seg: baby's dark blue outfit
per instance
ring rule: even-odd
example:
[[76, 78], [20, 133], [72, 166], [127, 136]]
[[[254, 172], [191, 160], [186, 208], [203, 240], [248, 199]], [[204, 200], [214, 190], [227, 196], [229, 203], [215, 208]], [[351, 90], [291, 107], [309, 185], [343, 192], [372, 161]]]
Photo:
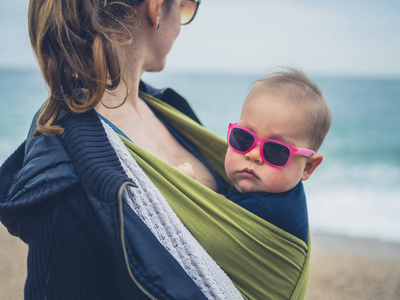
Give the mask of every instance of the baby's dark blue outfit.
[[294, 188], [286, 192], [280, 193], [254, 192], [243, 194], [238, 191], [235, 187], [232, 188], [226, 197], [235, 203], [267, 221], [304, 241], [307, 245], [308, 235], [308, 219], [306, 199], [302, 182], [300, 181]]

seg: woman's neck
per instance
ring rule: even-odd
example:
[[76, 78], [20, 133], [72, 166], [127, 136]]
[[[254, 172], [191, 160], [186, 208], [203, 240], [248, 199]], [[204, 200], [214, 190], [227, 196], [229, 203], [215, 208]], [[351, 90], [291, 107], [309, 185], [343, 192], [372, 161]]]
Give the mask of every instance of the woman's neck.
[[103, 96], [101, 101], [96, 105], [95, 110], [102, 115], [108, 119], [112, 120], [118, 118], [123, 118], [127, 114], [131, 115], [139, 114], [139, 85], [142, 72], [132, 72], [129, 76], [125, 76], [121, 77], [120, 84], [113, 90], [106, 90]]

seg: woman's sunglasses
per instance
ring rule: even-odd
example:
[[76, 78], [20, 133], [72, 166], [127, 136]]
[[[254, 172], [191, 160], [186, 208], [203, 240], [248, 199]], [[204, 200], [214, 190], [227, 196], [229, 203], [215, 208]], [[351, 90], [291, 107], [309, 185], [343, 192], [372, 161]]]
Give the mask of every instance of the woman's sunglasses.
[[201, 0], [183, 0], [181, 6], [181, 25], [186, 25], [190, 23], [194, 18], [197, 12], [199, 6], [201, 2]]
[[237, 153], [244, 154], [250, 152], [258, 143], [260, 146], [260, 152], [262, 160], [269, 165], [276, 168], [284, 168], [289, 164], [294, 154], [296, 154], [308, 157], [316, 153], [315, 151], [301, 148], [297, 148], [279, 141], [271, 139], [264, 139], [259, 137], [251, 131], [234, 123], [230, 123], [229, 125], [227, 141], [230, 148]]

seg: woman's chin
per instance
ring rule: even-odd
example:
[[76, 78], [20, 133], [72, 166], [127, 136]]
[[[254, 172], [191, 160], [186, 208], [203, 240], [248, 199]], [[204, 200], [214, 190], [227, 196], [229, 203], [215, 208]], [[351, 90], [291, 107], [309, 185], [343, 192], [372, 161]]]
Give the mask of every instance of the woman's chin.
[[163, 61], [157, 64], [153, 65], [146, 69], [146, 72], [159, 72], [161, 71], [165, 68], [166, 62], [164, 59]]

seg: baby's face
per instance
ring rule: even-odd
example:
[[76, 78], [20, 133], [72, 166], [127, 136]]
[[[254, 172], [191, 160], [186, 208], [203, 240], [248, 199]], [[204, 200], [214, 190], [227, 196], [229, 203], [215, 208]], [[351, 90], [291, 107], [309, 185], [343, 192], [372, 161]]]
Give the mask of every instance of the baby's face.
[[[268, 138], [281, 141], [290, 145], [301, 148], [309, 148], [307, 134], [309, 123], [307, 116], [304, 110], [295, 106], [289, 99], [277, 92], [268, 92], [261, 87], [255, 87], [246, 99], [238, 125], [246, 128], [253, 132], [261, 138]], [[245, 154], [239, 154], [228, 148], [225, 160], [225, 167], [227, 175], [232, 181], [237, 189], [242, 193], [255, 192], [260, 192], [279, 193], [287, 191], [294, 187], [302, 179], [307, 160], [305, 156], [294, 155], [288, 166], [284, 168], [276, 168], [268, 165], [262, 160], [260, 152], [260, 145], [256, 145], [251, 151]]]

